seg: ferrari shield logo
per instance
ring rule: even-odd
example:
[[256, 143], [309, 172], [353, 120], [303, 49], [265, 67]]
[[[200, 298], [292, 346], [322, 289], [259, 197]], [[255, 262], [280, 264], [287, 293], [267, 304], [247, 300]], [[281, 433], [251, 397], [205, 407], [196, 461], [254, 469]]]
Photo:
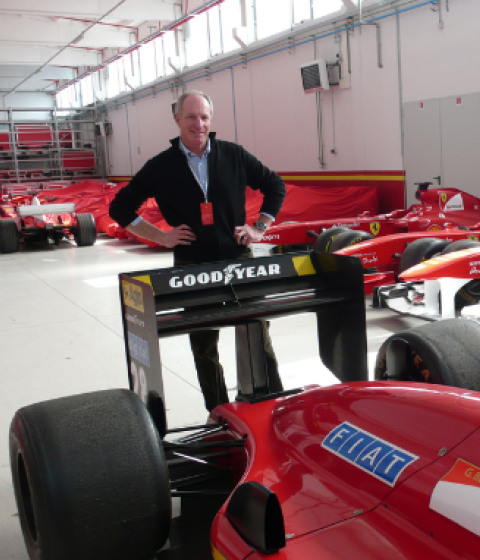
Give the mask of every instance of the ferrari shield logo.
[[380, 224], [377, 220], [377, 222], [371, 222], [370, 225], [370, 229], [371, 233], [375, 236], [377, 236], [380, 230]]
[[447, 202], [447, 193], [441, 193], [441, 199], [444, 204]]

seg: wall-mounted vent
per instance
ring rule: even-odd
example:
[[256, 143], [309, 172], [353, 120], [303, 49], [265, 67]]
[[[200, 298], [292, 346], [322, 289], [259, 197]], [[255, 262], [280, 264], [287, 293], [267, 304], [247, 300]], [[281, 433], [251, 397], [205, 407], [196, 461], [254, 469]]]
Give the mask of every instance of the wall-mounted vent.
[[311, 93], [323, 91], [329, 89], [329, 84], [326, 60], [324, 59], [319, 59], [301, 66], [301, 72], [303, 87], [305, 93]]

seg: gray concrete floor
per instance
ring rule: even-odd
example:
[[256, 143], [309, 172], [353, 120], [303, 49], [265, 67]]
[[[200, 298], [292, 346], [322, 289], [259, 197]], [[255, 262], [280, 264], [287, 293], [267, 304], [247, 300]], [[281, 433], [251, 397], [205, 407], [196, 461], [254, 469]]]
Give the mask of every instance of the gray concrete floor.
[[[93, 247], [78, 248], [74, 243], [64, 241], [58, 246], [40, 246], [23, 247], [17, 254], [0, 254], [0, 560], [24, 560], [28, 558], [19, 526], [10, 473], [8, 441], [9, 425], [16, 409], [43, 400], [85, 392], [128, 386], [117, 273], [172, 266], [172, 254], [136, 243], [100, 237]], [[286, 389], [313, 383], [327, 385], [339, 382], [321, 363], [317, 354], [315, 318], [311, 313], [272, 321], [271, 335], [281, 368], [282, 380]], [[180, 336], [161, 343], [168, 422], [170, 427], [205, 422], [207, 415], [196, 379], [196, 375], [187, 337]], [[372, 369], [376, 353], [383, 340], [393, 332], [419, 324], [424, 321], [398, 316], [387, 310], [372, 310], [367, 299], [368, 368]], [[221, 335], [220, 351], [226, 374], [227, 384], [234, 398], [236, 379], [233, 329], [224, 329]]]

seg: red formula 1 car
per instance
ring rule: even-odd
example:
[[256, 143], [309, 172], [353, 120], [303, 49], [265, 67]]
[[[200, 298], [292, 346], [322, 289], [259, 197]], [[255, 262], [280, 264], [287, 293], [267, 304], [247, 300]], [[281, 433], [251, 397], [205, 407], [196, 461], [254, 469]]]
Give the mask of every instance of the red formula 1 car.
[[96, 240], [96, 226], [92, 213], [75, 213], [75, 204], [71, 203], [59, 204], [40, 204], [36, 196], [25, 195], [11, 198], [6, 197], [0, 205], [0, 253], [12, 253], [18, 251], [21, 242], [31, 242], [38, 241], [58, 244], [61, 239], [72, 236], [78, 246], [89, 246], [94, 244]]
[[464, 249], [480, 246], [480, 229], [473, 230], [450, 228], [444, 230], [432, 232], [417, 232], [398, 234], [362, 241], [361, 237], [357, 237], [358, 243], [354, 243], [355, 239], [352, 239], [352, 245], [334, 252], [348, 256], [355, 256], [361, 260], [365, 270], [365, 294], [371, 294], [376, 287], [393, 284], [397, 282], [400, 275], [408, 269], [436, 255], [450, 253]]
[[[18, 410], [11, 424], [10, 445], [13, 480], [23, 534], [31, 560], [140, 560], [152, 557], [168, 538], [172, 496], [198, 500], [201, 496], [223, 491], [225, 500], [211, 527], [211, 549], [214, 560], [282, 559], [477, 559], [480, 542], [480, 347], [480, 325], [466, 320], [443, 321], [394, 335], [383, 345], [376, 367], [377, 382], [367, 382], [365, 315], [362, 268], [359, 260], [336, 255], [311, 253], [263, 258], [250, 262], [231, 262], [120, 274], [121, 301], [131, 391], [115, 390], [79, 395], [31, 405]], [[167, 430], [158, 339], [195, 330], [236, 325], [238, 382], [241, 392], [236, 402], [214, 408], [205, 427]], [[311, 387], [270, 394], [263, 345], [258, 343], [263, 331], [260, 321], [306, 311], [316, 313], [320, 358], [343, 383], [330, 387]]]
[[[472, 195], [453, 188], [429, 189], [431, 182], [419, 183], [416, 196], [420, 203], [403, 210], [396, 210], [388, 214], [374, 216], [362, 215], [352, 218], [293, 223], [276, 225], [270, 228], [261, 243], [252, 245], [255, 254], [260, 256], [271, 253], [297, 251], [312, 246], [316, 239], [320, 251], [337, 251], [359, 241], [397, 233], [412, 232], [434, 232], [453, 227], [468, 227], [472, 229], [480, 220], [480, 199]], [[357, 231], [356, 236], [351, 230]]]
[[436, 320], [456, 317], [460, 312], [462, 316], [478, 320], [480, 316], [478, 301], [480, 301], [480, 243], [473, 247], [460, 250], [441, 253], [437, 256], [414, 266], [401, 273], [397, 284], [390, 286], [385, 286], [377, 288], [378, 303], [400, 313], [411, 315], [431, 320]]

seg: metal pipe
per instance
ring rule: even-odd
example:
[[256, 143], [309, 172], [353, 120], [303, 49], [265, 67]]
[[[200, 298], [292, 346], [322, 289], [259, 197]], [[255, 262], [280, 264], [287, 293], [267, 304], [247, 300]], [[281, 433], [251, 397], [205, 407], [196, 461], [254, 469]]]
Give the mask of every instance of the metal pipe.
[[[370, 21], [381, 20], [422, 7], [427, 5], [431, 5], [431, 0], [406, 8], [374, 18]], [[296, 43], [297, 46], [317, 41], [317, 40], [337, 34], [339, 30], [333, 30], [318, 36], [314, 36]], [[290, 49], [291, 45], [278, 48], [262, 54], [252, 56], [247, 60], [253, 61]], [[245, 64], [244, 58], [240, 60], [232, 63], [220, 68], [209, 71], [212, 75], [234, 67]], [[351, 25], [346, 25], [348, 51], [350, 54], [350, 44], [348, 31], [360, 26], [360, 24], [353, 24]], [[181, 82], [184, 84], [197, 80], [199, 76], [194, 76], [190, 78], [186, 78]], [[171, 84], [167, 83], [163, 88], [156, 90], [156, 94], [171, 88]], [[128, 101], [122, 101], [108, 107], [115, 108], [130, 102]], [[147, 93], [144, 95], [137, 95], [136, 99], [138, 100], [153, 94]], [[152, 86], [150, 85], [142, 89], [151, 91]], [[349, 73], [351, 73], [350, 56], [349, 57]], [[239, 55], [235, 54], [228, 58], [233, 59]], [[65, 84], [61, 89], [63, 89], [69, 84]], [[245, 53], [241, 55], [245, 58]]]
[[28, 80], [32, 77], [37, 74], [55, 58], [60, 54], [67, 48], [81, 39], [86, 32], [106, 17], [127, 0], [120, 0], [116, 5], [109, 10], [85, 29], [71, 41], [63, 47], [55, 54], [51, 57], [36, 70], [30, 74], [27, 78], [24, 79], [15, 86], [8, 92], [3, 95], [3, 98], [10, 94], [16, 91], [17, 88]]
[[[401, 156], [402, 158], [402, 169], [405, 169], [404, 127], [403, 97], [402, 65], [401, 57], [400, 28], [400, 20], [398, 12], [396, 15], [397, 47], [397, 57], [398, 79], [398, 89], [399, 105], [400, 127]], [[406, 209], [406, 192], [404, 192], [404, 206]]]

